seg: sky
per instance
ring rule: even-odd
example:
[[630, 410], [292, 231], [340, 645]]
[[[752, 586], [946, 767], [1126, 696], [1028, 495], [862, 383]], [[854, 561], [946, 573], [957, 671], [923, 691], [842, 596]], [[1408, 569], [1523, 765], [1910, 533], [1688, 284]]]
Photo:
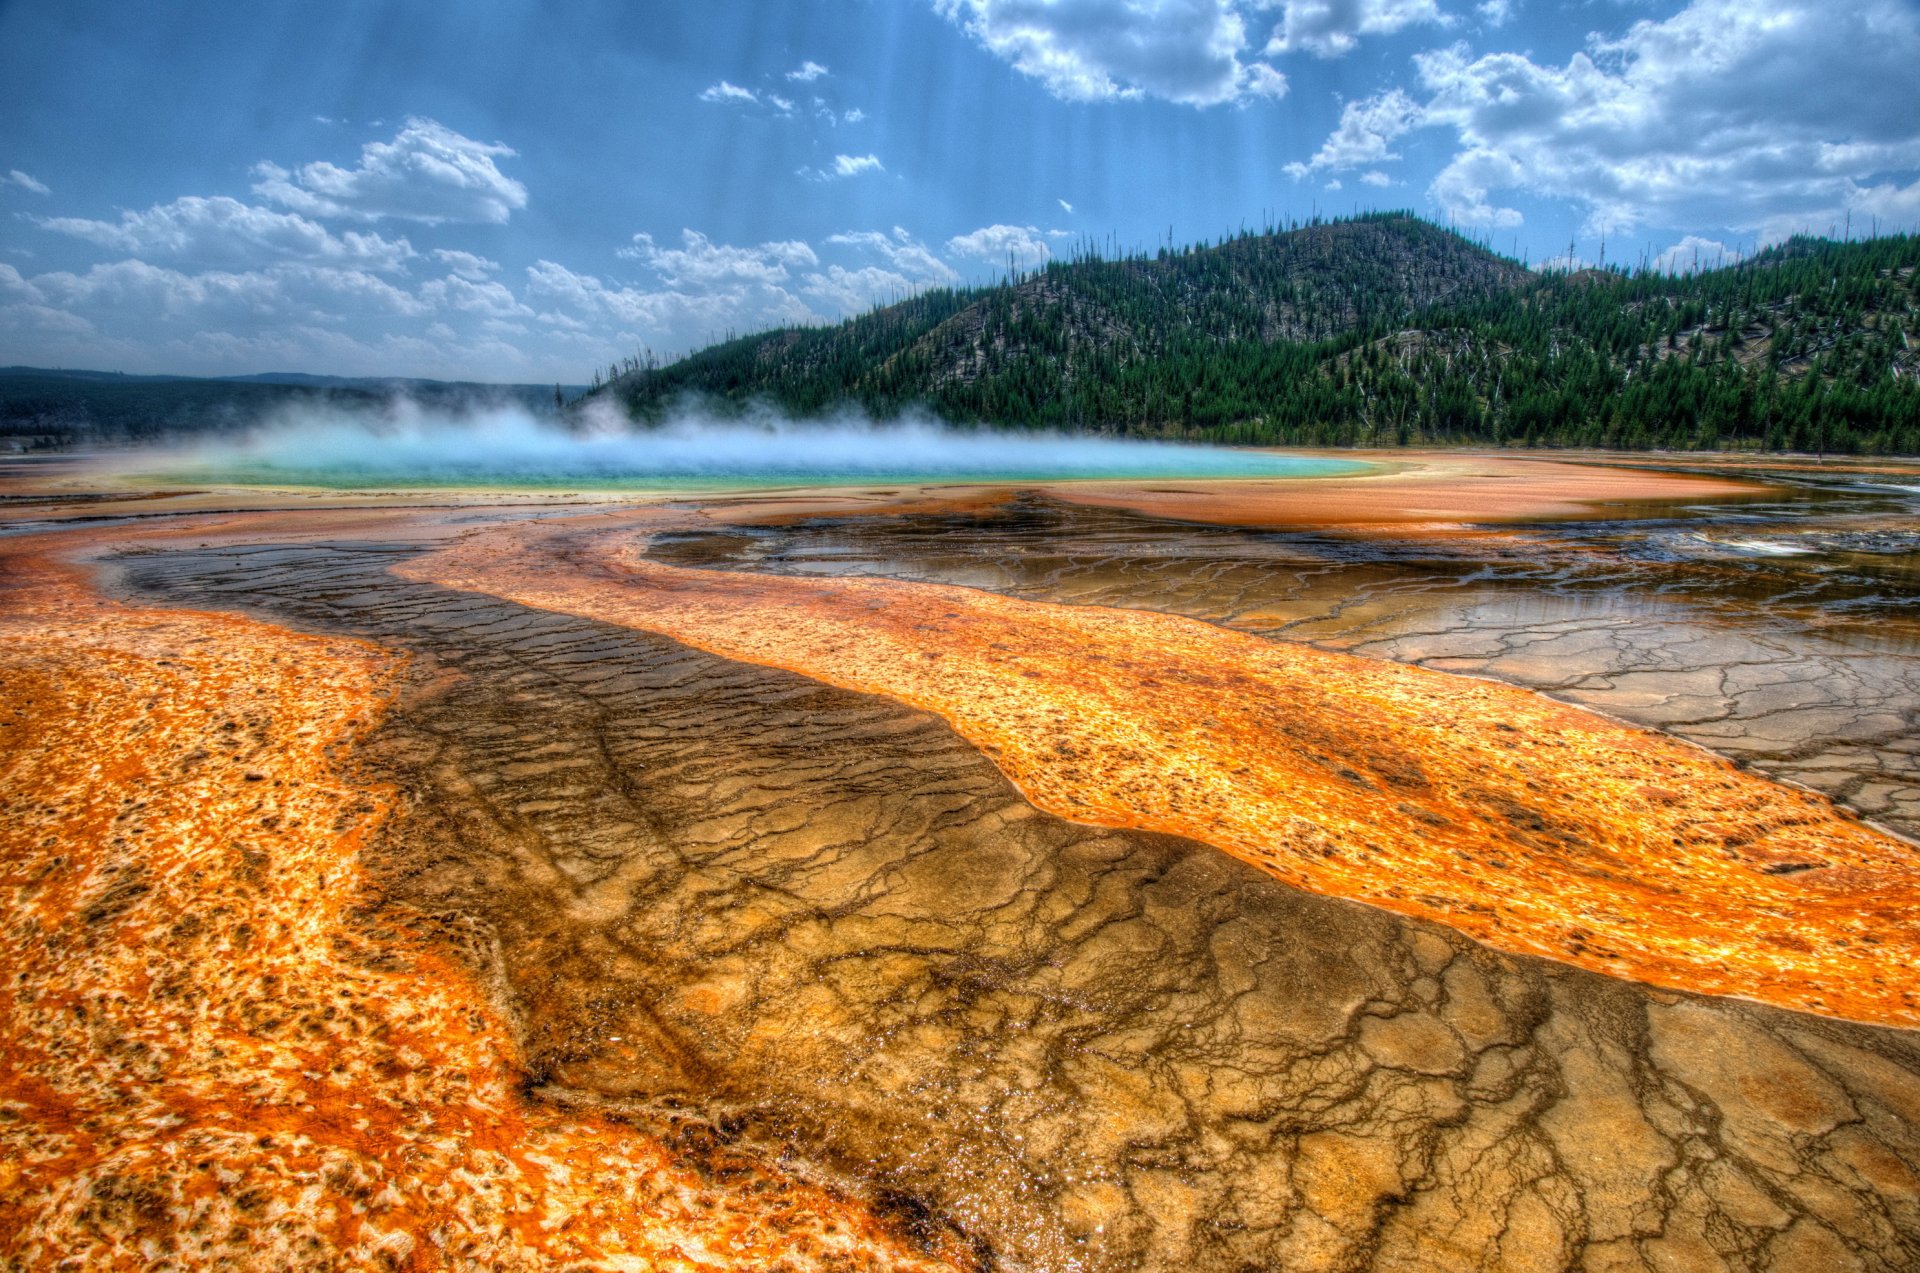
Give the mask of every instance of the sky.
[[833, 320], [932, 286], [990, 281], [1097, 244], [1107, 251], [1216, 239], [1246, 228], [1368, 209], [1410, 209], [1531, 262], [1713, 264], [1796, 232], [1855, 236], [1920, 226], [1920, 0], [701, 0], [202, 2], [130, 7], [121, 0], [0, 0], [0, 363], [212, 375], [283, 371], [573, 384], [642, 349], [668, 359], [732, 333]]

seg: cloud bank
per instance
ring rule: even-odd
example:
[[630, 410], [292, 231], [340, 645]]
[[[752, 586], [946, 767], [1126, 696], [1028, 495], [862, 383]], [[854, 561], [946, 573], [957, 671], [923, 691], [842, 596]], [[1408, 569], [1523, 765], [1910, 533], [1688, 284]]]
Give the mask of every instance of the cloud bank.
[[[1451, 133], [1451, 154], [1429, 185], [1429, 199], [1444, 216], [1474, 227], [1516, 227], [1525, 219], [1512, 194], [1563, 201], [1583, 212], [1588, 232], [1720, 227], [1776, 239], [1803, 227], [1822, 233], [1848, 216], [1909, 225], [1920, 218], [1920, 119], [1904, 86], [1920, 63], [1920, 7], [1901, 0], [1863, 0], [1839, 6], [1804, 0], [1693, 0], [1668, 18], [1636, 20], [1619, 36], [1594, 35], [1562, 65], [1514, 52], [1477, 53], [1464, 41], [1414, 56], [1415, 86], [1394, 88], [1345, 104], [1339, 125], [1313, 156], [1288, 166], [1294, 176], [1372, 167], [1401, 158], [1396, 144], [1418, 129]], [[1373, 6], [1314, 1], [1316, 13], [1374, 14], [1375, 27], [1391, 11], [1395, 22], [1420, 9], [1409, 0]], [[1490, 23], [1511, 17], [1510, 5], [1481, 6]], [[1289, 4], [1283, 27], [1306, 15], [1307, 5]]]

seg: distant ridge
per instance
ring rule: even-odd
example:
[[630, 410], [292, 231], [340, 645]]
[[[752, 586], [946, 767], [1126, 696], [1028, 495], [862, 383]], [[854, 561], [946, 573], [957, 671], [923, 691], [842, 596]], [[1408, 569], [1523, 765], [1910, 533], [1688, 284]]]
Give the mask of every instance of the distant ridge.
[[[543, 391], [550, 395], [554, 385], [439, 380], [413, 377], [354, 377], [298, 372], [269, 372], [223, 376], [199, 376], [8, 365], [0, 367], [0, 377], [38, 377], [126, 383], [159, 383], [200, 382], [243, 384], [264, 384], [318, 388], [369, 390], [413, 389], [455, 389], [465, 391]], [[588, 385], [560, 385], [562, 391], [574, 396], [588, 391]]]
[[425, 405], [455, 410], [490, 403], [509, 402], [537, 415], [557, 416], [556, 387], [566, 399], [578, 398], [586, 386], [510, 385], [416, 379], [357, 378], [281, 372], [221, 378], [137, 374], [91, 370], [0, 366], [0, 452], [62, 449], [79, 445], [110, 445], [242, 430], [293, 404], [379, 408], [401, 393]]
[[760, 401], [805, 416], [853, 406], [883, 416], [920, 408], [952, 421], [1254, 444], [1373, 445], [1449, 443], [1920, 452], [1919, 239], [1906, 235], [1843, 243], [1800, 236], [1742, 263], [1688, 275], [1591, 267], [1543, 274], [1409, 213], [1378, 213], [1110, 260], [1088, 256], [1010, 275], [998, 286], [933, 290], [830, 327], [785, 328], [727, 341], [660, 368], [631, 362], [591, 394], [615, 397], [641, 419], [659, 419], [691, 397], [723, 412]]

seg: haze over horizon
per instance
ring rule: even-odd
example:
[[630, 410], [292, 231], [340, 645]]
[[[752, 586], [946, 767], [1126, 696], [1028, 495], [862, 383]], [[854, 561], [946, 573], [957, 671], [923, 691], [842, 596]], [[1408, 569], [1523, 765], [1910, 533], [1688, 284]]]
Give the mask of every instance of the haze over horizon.
[[99, 1], [17, 0], [0, 15], [0, 361], [213, 375], [273, 371], [576, 383], [643, 346], [672, 356], [732, 331], [836, 319], [926, 287], [996, 279], [1009, 262], [1032, 268], [1086, 240], [1128, 248], [1197, 241], [1277, 220], [1404, 206], [1521, 257], [1578, 261], [1732, 256], [1799, 230], [1853, 235], [1920, 224], [1920, 126], [1908, 83], [1920, 57], [1920, 3], [1874, 0], [1835, 9], [1801, 0], [1546, 3], [1540, 0], [875, 0], [827, 6], [584, 5], [562, 14], [503, 2], [457, 11], [418, 4], [263, 5], [244, 23], [203, 2], [135, 22]]

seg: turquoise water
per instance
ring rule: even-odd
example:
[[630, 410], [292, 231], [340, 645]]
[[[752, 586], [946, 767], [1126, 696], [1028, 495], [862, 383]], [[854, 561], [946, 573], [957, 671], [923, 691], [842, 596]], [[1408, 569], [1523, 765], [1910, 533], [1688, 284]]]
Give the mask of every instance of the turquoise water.
[[567, 491], [696, 491], [802, 486], [1032, 483], [1075, 480], [1192, 480], [1216, 478], [1300, 478], [1364, 472], [1370, 464], [1272, 452], [1052, 435], [1016, 435], [945, 430], [934, 426], [779, 428], [715, 425], [635, 433], [568, 434], [532, 425], [430, 426], [389, 432], [336, 426], [289, 429], [176, 458], [144, 476], [152, 480], [219, 485], [311, 487], [332, 490], [457, 489]]

